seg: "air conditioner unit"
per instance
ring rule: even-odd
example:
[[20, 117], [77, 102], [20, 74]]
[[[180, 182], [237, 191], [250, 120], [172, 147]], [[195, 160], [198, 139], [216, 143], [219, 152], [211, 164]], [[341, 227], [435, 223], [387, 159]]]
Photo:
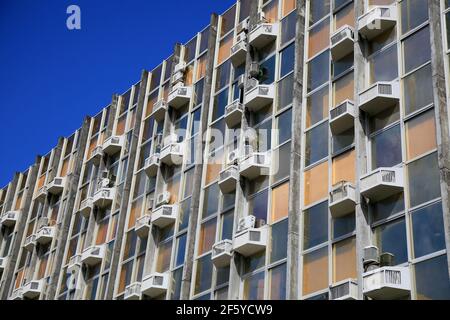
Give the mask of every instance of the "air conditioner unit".
[[109, 176], [109, 172], [105, 170], [101, 172], [101, 179], [107, 179]]
[[175, 65], [174, 70], [174, 74], [178, 72], [185, 72], [186, 67], [186, 63], [181, 61], [180, 63], [179, 61], [179, 63]]
[[238, 233], [250, 228], [254, 228], [255, 226], [256, 219], [255, 216], [251, 215], [240, 219], [238, 225], [237, 233]]
[[228, 153], [227, 163], [229, 164], [233, 164], [237, 162], [239, 157], [238, 150], [234, 150]]
[[363, 262], [364, 266], [375, 264], [379, 264], [379, 251], [377, 247], [375, 246], [368, 246], [363, 249]]
[[246, 20], [245, 20], [238, 24], [237, 29], [236, 27], [237, 34], [243, 33], [248, 31], [248, 25], [249, 27], [248, 20], [247, 18]]
[[241, 33], [236, 36], [236, 39], [235, 43], [241, 42], [242, 41], [246, 41], [247, 39], [247, 35], [245, 33]]
[[171, 195], [170, 192], [166, 191], [158, 195], [157, 200], [157, 206], [165, 205], [169, 203]]
[[259, 23], [263, 23], [267, 22], [266, 16], [264, 12], [260, 11], [257, 16], [258, 20]]

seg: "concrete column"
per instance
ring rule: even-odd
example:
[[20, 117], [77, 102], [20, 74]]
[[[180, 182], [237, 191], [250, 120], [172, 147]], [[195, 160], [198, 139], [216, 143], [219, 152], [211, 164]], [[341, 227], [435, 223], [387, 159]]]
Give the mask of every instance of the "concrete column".
[[[369, 221], [369, 216], [368, 207], [365, 198], [360, 195], [360, 177], [368, 172], [367, 164], [368, 162], [366, 148], [367, 137], [366, 124], [368, 120], [367, 115], [359, 110], [359, 94], [365, 87], [365, 63], [364, 49], [367, 43], [356, 31], [355, 34], [356, 38], [354, 49], [354, 74], [355, 92], [354, 103], [356, 109], [355, 130], [356, 160], [356, 175], [355, 192], [356, 204], [355, 208], [356, 224], [356, 246], [357, 268], [358, 292], [359, 299], [363, 299], [362, 288], [362, 276], [364, 271], [363, 264], [363, 248], [371, 244], [371, 231]], [[358, 18], [365, 12], [364, 1], [355, 1], [355, 25], [358, 26]]]
[[[119, 265], [120, 257], [120, 251], [123, 239], [126, 220], [131, 187], [134, 171], [134, 167], [138, 143], [141, 124], [141, 121], [136, 121], [132, 134], [128, 155], [128, 165], [126, 177], [124, 185], [118, 221], [117, 233], [111, 258], [111, 262], [109, 274], [108, 283], [106, 290], [106, 295], [105, 299], [110, 300], [113, 298], [114, 292], [115, 281]], [[140, 89], [136, 113], [136, 119], [142, 119], [142, 115], [144, 107], [148, 76], [148, 71], [143, 70], [141, 76]]]
[[440, 7], [440, 1], [428, 0], [430, 28], [431, 59], [433, 95], [434, 99], [436, 123], [438, 152], [438, 163], [440, 175], [440, 181], [444, 221], [445, 235], [447, 253], [449, 276], [450, 274], [450, 181], [450, 139], [448, 119], [449, 119], [449, 112], [447, 104], [447, 98], [445, 76], [445, 58], [443, 54], [444, 50], [442, 40], [443, 40]]
[[[235, 252], [230, 262], [230, 273], [228, 297], [229, 300], [237, 300], [240, 298], [241, 268], [244, 258]], [[237, 229], [239, 220], [247, 215], [245, 211], [246, 203], [245, 191], [248, 186], [248, 181], [244, 178], [240, 177], [236, 187], [233, 234]], [[248, 86], [250, 66], [253, 61], [257, 61], [258, 54], [247, 41], [247, 48], [246, 67], [245, 74], [246, 76], [244, 88], [244, 97]], [[241, 153], [244, 145], [244, 136], [249, 127], [251, 114], [245, 107], [241, 122], [241, 132], [239, 146]], [[253, 1], [250, 8], [249, 25], [249, 30], [256, 26], [258, 22], [259, 1]]]
[[22, 242], [27, 224], [30, 209], [40, 163], [42, 158], [37, 156], [36, 163], [30, 167], [22, 202], [21, 212], [15, 228], [16, 232], [10, 253], [8, 264], [3, 272], [3, 276], [2, 283], [0, 283], [0, 300], [7, 300], [10, 288], [13, 283], [14, 273], [21, 248]]
[[47, 299], [52, 300], [56, 298], [58, 283], [60, 278], [64, 276], [62, 268], [64, 263], [65, 250], [69, 236], [70, 227], [71, 221], [75, 207], [75, 201], [82, 167], [84, 158], [84, 152], [87, 141], [91, 121], [90, 117], [86, 117], [83, 122], [79, 135], [76, 157], [73, 163], [73, 170], [66, 178], [67, 199], [63, 214], [57, 235], [57, 245], [55, 253], [53, 267], [51, 271], [50, 280], [47, 289]]
[[304, 64], [305, 19], [306, 0], [297, 0], [297, 11], [296, 34], [295, 50], [296, 54], [295, 59], [294, 88], [292, 115], [292, 136], [291, 140], [290, 169], [289, 204], [288, 239], [287, 262], [287, 271], [286, 296], [288, 300], [298, 300], [300, 283], [299, 278], [300, 263], [299, 259], [300, 255], [300, 233], [301, 211], [301, 169], [302, 113]]
[[184, 300], [190, 299], [190, 291], [193, 271], [193, 265], [195, 246], [195, 240], [199, 214], [200, 196], [202, 182], [203, 158], [205, 147], [205, 142], [203, 138], [208, 127], [209, 111], [210, 107], [214, 65], [215, 49], [217, 32], [218, 16], [213, 14], [210, 20], [210, 32], [208, 42], [208, 53], [203, 95], [203, 104], [201, 112], [201, 120], [198, 137], [195, 142], [195, 161], [193, 190], [189, 215], [189, 221], [186, 248], [186, 259], [183, 270], [180, 298]]

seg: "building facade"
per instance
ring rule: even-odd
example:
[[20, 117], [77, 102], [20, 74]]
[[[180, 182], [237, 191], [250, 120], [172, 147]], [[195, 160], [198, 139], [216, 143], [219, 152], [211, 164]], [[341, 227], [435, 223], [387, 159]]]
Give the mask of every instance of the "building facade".
[[80, 129], [68, 138], [62, 136], [55, 147], [0, 190], [0, 299], [86, 300], [115, 299], [283, 299], [304, 300], [373, 299], [450, 299], [450, 222], [449, 47], [450, 1], [418, 0], [240, 0], [222, 15], [212, 14], [209, 25], [185, 44], [176, 44], [172, 55], [151, 71], [143, 71], [139, 82], [122, 95], [114, 95], [110, 104], [94, 117], [86, 117]]

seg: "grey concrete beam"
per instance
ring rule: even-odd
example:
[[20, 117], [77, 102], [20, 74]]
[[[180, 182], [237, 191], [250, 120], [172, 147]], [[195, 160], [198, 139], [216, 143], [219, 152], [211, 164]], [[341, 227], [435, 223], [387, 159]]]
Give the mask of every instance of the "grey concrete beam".
[[195, 162], [193, 184], [193, 189], [191, 201], [191, 205], [189, 215], [189, 221], [186, 248], [186, 257], [183, 271], [180, 297], [185, 300], [190, 298], [190, 291], [192, 280], [194, 255], [195, 249], [195, 242], [199, 213], [203, 166], [203, 157], [206, 143], [203, 138], [208, 127], [209, 109], [212, 97], [211, 98], [214, 64], [215, 50], [218, 22], [218, 15], [212, 14], [210, 21], [210, 30], [208, 42], [208, 53], [203, 95], [203, 104], [201, 112], [201, 120], [198, 137], [195, 142]]

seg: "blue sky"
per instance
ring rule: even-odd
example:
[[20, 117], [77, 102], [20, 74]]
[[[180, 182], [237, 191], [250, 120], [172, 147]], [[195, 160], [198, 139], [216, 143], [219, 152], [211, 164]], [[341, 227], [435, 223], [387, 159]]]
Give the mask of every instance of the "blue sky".
[[[80, 126], [85, 115], [93, 115], [111, 102], [112, 93], [122, 93], [138, 80], [142, 69], [150, 70], [170, 55], [176, 42], [184, 43], [209, 24], [211, 12], [222, 13], [233, 4], [235, 0], [196, 0], [192, 1], [170, 0], [71, 0], [0, 0], [0, 151], [0, 187], [6, 185], [17, 171], [23, 171], [31, 165], [38, 154], [45, 154], [55, 146], [59, 136], [68, 136]], [[66, 9], [73, 3], [81, 8], [81, 30], [69, 31], [66, 26]]]

